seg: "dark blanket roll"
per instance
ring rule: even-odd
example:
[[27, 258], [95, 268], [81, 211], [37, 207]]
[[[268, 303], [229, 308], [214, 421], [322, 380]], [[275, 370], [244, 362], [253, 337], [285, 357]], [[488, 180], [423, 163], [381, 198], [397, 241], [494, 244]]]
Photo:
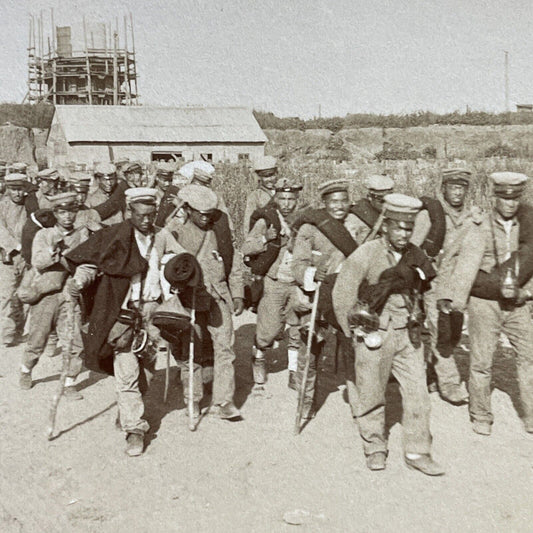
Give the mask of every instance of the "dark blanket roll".
[[[370, 285], [366, 281], [361, 284], [359, 291], [359, 299], [369, 305], [369, 311], [381, 314], [384, 306], [391, 294], [399, 293], [408, 294], [413, 288], [420, 292], [425, 292], [429, 287], [431, 280], [435, 278], [436, 273], [430, 261], [426, 255], [421, 249], [409, 243], [398, 264], [382, 272], [376, 284]], [[419, 271], [423, 273], [425, 279], [421, 278]]]
[[34, 211], [27, 219], [22, 230], [21, 243], [21, 254], [26, 263], [30, 266], [31, 262], [32, 246], [33, 240], [36, 234], [40, 229], [52, 227], [56, 224], [56, 219], [52, 210], [46, 209]]
[[452, 311], [449, 313], [445, 313], [439, 311], [437, 326], [438, 335], [437, 338], [437, 349], [441, 356], [448, 358], [453, 354], [454, 349], [458, 344], [461, 338], [464, 319], [463, 313], [456, 311]]
[[202, 284], [202, 275], [201, 268], [196, 258], [191, 253], [182, 253], [169, 260], [164, 269], [164, 276], [173, 288], [198, 287]]

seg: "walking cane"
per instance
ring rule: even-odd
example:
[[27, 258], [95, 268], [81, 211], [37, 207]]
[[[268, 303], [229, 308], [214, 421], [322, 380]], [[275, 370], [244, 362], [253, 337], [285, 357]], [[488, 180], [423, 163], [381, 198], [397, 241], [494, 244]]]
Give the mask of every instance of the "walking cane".
[[314, 334], [315, 326], [321, 282], [319, 281], [316, 288], [314, 301], [313, 301], [306, 347], [305, 360], [305, 364], [298, 397], [298, 403], [294, 429], [294, 435], [298, 435], [300, 432], [301, 420], [303, 412], [303, 407], [305, 395], [305, 391], [307, 382], [310, 365], [312, 343]]
[[53, 436], [57, 411], [60, 399], [63, 394], [68, 371], [73, 342], [74, 328], [74, 315], [75, 303], [71, 297], [69, 296], [66, 302], [67, 308], [67, 342], [62, 351], [62, 369], [58, 385], [55, 393], [53, 397], [49, 415], [49, 423], [47, 429], [47, 436], [48, 440], [52, 440]]
[[164, 402], [166, 405], [167, 401], [169, 384], [170, 374], [170, 350], [171, 350], [169, 341], [166, 344], [166, 368], [165, 379], [164, 398]]
[[194, 354], [195, 316], [195, 307], [196, 287], [193, 287], [192, 302], [190, 329], [189, 350], [189, 365], [188, 388], [188, 404], [189, 426], [189, 431], [195, 431], [196, 425], [194, 414], [194, 390], [193, 392], [194, 384]]

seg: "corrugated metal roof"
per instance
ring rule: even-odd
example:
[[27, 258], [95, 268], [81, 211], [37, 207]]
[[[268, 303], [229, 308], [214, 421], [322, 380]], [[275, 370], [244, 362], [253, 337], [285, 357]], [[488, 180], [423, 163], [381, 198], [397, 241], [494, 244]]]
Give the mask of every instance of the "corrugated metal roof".
[[266, 142], [267, 138], [261, 129], [250, 109], [237, 107], [218, 108], [214, 107], [190, 107], [184, 108], [140, 106], [119, 106], [57, 105], [54, 119], [60, 123], [65, 134], [67, 142], [143, 142], [164, 143], [217, 142]]

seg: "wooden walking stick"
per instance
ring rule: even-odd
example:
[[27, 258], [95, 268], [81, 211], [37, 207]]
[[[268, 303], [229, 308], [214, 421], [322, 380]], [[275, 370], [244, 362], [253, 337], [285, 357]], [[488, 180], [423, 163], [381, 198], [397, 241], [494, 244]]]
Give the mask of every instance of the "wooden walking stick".
[[306, 387], [310, 365], [311, 355], [311, 351], [315, 327], [315, 323], [316, 319], [321, 282], [319, 281], [316, 288], [314, 300], [312, 306], [305, 356], [305, 363], [298, 398], [298, 402], [294, 430], [294, 435], [298, 435], [300, 433], [301, 419], [302, 418]]
[[60, 377], [52, 402], [49, 414], [49, 421], [47, 429], [47, 436], [48, 440], [52, 440], [53, 436], [58, 406], [62, 395], [63, 395], [67, 374], [68, 372], [72, 348], [74, 331], [74, 321], [75, 303], [69, 295], [66, 301], [67, 309], [67, 341], [66, 346], [63, 346], [62, 357], [62, 369]]
[[168, 392], [170, 376], [170, 352], [171, 348], [169, 342], [166, 342], [166, 369], [165, 378], [164, 399], [163, 397], [164, 403], [167, 403]]
[[190, 327], [189, 350], [189, 365], [188, 388], [188, 404], [189, 426], [189, 431], [195, 431], [196, 425], [194, 414], [194, 371], [194, 346], [195, 324], [195, 307], [196, 287], [193, 287]]

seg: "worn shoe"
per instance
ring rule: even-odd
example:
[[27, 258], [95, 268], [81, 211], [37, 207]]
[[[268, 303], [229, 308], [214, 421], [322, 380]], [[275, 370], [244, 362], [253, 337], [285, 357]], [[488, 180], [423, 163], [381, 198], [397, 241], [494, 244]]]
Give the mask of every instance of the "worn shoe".
[[83, 399], [83, 395], [74, 387], [76, 386], [68, 386], [64, 388], [63, 396], [69, 401], [76, 401], [81, 400]]
[[127, 455], [131, 457], [138, 456], [142, 454], [144, 450], [144, 440], [143, 435], [136, 433], [129, 433], [126, 438], [127, 445], [125, 451]]
[[32, 388], [32, 377], [31, 372], [22, 372], [21, 370], [19, 380], [19, 385], [20, 389], [24, 390], [28, 390]]
[[468, 402], [469, 396], [465, 385], [463, 381], [459, 384], [454, 384], [443, 386], [441, 387], [440, 392], [441, 397], [446, 401], [454, 405], [462, 405]]
[[298, 387], [297, 380], [296, 372], [292, 370], [289, 371], [288, 384], [288, 388], [294, 390], [294, 391], [298, 391]]
[[366, 462], [367, 466], [371, 471], [375, 471], [384, 470], [386, 466], [386, 452], [376, 452], [371, 454], [366, 457]]
[[438, 463], [433, 460], [429, 454], [422, 454], [415, 458], [404, 457], [406, 465], [411, 469], [419, 471], [426, 475], [431, 476], [439, 476], [444, 475], [445, 471]]
[[228, 419], [228, 420], [240, 418], [241, 415], [240, 412], [232, 402], [227, 402], [220, 405], [219, 408], [219, 415], [221, 419]]
[[472, 428], [475, 433], [485, 436], [490, 436], [491, 434], [492, 428], [490, 423], [488, 422], [478, 421], [474, 420], [472, 423]]

